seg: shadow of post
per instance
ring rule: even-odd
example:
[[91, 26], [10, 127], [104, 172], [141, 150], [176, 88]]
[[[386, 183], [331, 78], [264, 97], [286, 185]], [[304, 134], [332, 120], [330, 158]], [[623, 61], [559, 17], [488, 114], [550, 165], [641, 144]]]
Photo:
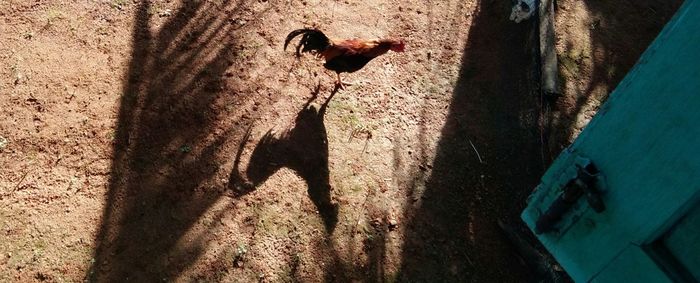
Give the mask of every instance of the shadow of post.
[[151, 1], [141, 0], [137, 6], [134, 21], [131, 58], [121, 99], [115, 136], [112, 170], [101, 223], [96, 236], [94, 261], [85, 278], [90, 281], [109, 282], [132, 281], [143, 282], [172, 281], [201, 255], [206, 244], [206, 237], [188, 237], [189, 230], [221, 195], [221, 190], [214, 189], [217, 185], [206, 184], [216, 173], [220, 164], [216, 157], [230, 133], [242, 130], [217, 125], [216, 115], [223, 110], [218, 105], [232, 105], [242, 97], [233, 95], [222, 95], [228, 87], [223, 78], [227, 69], [237, 61], [233, 47], [236, 41], [235, 28], [228, 18], [239, 12], [244, 2], [223, 1], [227, 4], [214, 4], [208, 1], [187, 1], [154, 32], [153, 23], [162, 19], [153, 19]]
[[536, 21], [531, 20], [518, 24], [508, 21], [510, 1], [481, 0], [477, 5], [463, 55], [461, 68], [445, 125], [442, 130], [432, 171], [425, 184], [425, 189], [421, 197], [406, 207], [405, 216], [409, 221], [405, 230], [405, 240], [398, 280], [404, 282], [518, 282], [528, 277], [528, 272], [521, 264], [497, 225], [497, 219], [517, 219], [527, 195], [537, 183], [543, 169], [538, 128], [539, 111], [536, 66]]
[[324, 117], [327, 106], [333, 96], [338, 90], [337, 86], [323, 105], [319, 108], [310, 104], [318, 95], [320, 85], [315, 90], [311, 99], [305, 104], [297, 115], [294, 124], [279, 132], [271, 129], [260, 139], [253, 151], [244, 174], [238, 169], [243, 148], [249, 137], [250, 128], [243, 140], [234, 161], [234, 166], [229, 179], [229, 186], [237, 197], [250, 192], [263, 183], [278, 170], [284, 167], [292, 169], [307, 183], [309, 196], [321, 215], [328, 233], [332, 232], [337, 222], [338, 206], [332, 203], [330, 194], [331, 190], [329, 173], [328, 144], [327, 134], [324, 122]]

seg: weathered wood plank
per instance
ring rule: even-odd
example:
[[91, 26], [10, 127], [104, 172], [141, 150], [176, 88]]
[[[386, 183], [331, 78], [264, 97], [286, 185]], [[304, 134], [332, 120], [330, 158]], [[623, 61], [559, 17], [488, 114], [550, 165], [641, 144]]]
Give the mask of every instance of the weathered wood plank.
[[555, 46], [556, 39], [554, 29], [554, 0], [541, 0], [539, 6], [539, 25], [540, 47], [541, 87], [541, 91], [546, 95], [558, 95], [560, 92], [558, 66], [557, 56]]

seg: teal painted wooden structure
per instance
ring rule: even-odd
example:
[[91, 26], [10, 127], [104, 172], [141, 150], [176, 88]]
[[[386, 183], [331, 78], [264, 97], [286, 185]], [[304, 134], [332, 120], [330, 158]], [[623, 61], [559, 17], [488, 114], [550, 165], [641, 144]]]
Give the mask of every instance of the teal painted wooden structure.
[[534, 232], [538, 220], [567, 187], [577, 174], [577, 165], [584, 166], [590, 162], [601, 172], [593, 184], [606, 208], [600, 213], [594, 212], [585, 195], [577, 199], [550, 231], [537, 234], [538, 238], [576, 282], [649, 282], [700, 281], [700, 0], [687, 0], [611, 95], [576, 141], [558, 157], [542, 178], [541, 183], [530, 197], [521, 217]]

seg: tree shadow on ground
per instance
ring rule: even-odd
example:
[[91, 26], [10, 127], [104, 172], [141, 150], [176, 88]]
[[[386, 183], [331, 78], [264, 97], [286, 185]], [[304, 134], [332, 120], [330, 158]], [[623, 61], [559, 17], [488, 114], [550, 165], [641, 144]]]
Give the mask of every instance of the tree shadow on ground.
[[245, 135], [234, 160], [234, 166], [229, 179], [229, 188], [239, 197], [252, 191], [280, 169], [285, 167], [293, 170], [306, 182], [309, 196], [321, 215], [328, 233], [332, 232], [337, 222], [338, 207], [331, 202], [331, 190], [329, 173], [328, 148], [328, 140], [324, 120], [324, 116], [329, 102], [338, 90], [337, 86], [332, 92], [328, 99], [317, 109], [315, 105], [310, 105], [316, 98], [320, 89], [320, 84], [315, 90], [312, 96], [297, 115], [293, 125], [279, 131], [270, 128], [256, 145], [249, 160], [245, 173], [240, 172], [239, 167], [242, 151], [249, 137], [252, 126]]
[[532, 20], [518, 24], [508, 21], [509, 1], [480, 0], [474, 14], [462, 60], [462, 64], [445, 125], [442, 130], [433, 167], [422, 192], [414, 184], [408, 193], [420, 195], [407, 198], [416, 201], [407, 205], [404, 217], [410, 221], [407, 225], [401, 266], [398, 277], [399, 281], [414, 282], [515, 282], [529, 277], [528, 270], [521, 264], [497, 225], [497, 219], [516, 220], [528, 194], [536, 184], [543, 171], [538, 128], [539, 99], [537, 90], [536, 21]]
[[[216, 116], [229, 109], [220, 105], [241, 105], [245, 97], [227, 92], [229, 86], [224, 78], [227, 70], [237, 62], [235, 46], [240, 26], [228, 20], [243, 9], [244, 1], [227, 1], [217, 4], [206, 1], [185, 1], [167, 20], [152, 16], [154, 9], [150, 1], [142, 0], [136, 6], [132, 43], [132, 52], [121, 99], [115, 136], [112, 171], [101, 224], [96, 235], [94, 261], [86, 277], [88, 281], [113, 282], [126, 281], [149, 282], [174, 280], [202, 254], [207, 243], [206, 237], [188, 236], [193, 225], [222, 195], [221, 185], [210, 182], [220, 166], [217, 161], [222, 146], [233, 133], [245, 131], [233, 125], [249, 123], [244, 120], [219, 123]], [[153, 28], [160, 21], [164, 21], [156, 32]]]

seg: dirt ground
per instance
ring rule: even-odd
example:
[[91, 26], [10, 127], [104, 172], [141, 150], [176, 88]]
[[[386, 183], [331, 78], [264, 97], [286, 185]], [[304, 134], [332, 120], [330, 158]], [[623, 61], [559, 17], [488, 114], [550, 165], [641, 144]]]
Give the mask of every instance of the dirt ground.
[[[0, 7], [0, 111], [0, 282], [154, 281], [205, 282], [519, 282], [538, 279], [519, 258], [496, 224], [496, 219], [517, 224], [525, 199], [551, 160], [576, 135], [680, 4], [676, 1], [612, 4], [602, 0], [560, 0], [556, 22], [564, 95], [553, 103], [543, 100], [537, 89], [535, 22], [509, 23], [510, 2], [493, 0], [443, 1], [353, 0], [337, 1], [217, 0], [183, 1], [109, 0], [3, 0]], [[282, 41], [290, 30], [313, 25], [338, 38], [405, 38], [408, 52], [383, 55], [358, 72], [343, 77], [355, 85], [333, 93], [334, 77], [309, 55], [297, 60], [290, 51], [282, 51]], [[254, 190], [245, 190], [240, 183], [254, 183]]]

